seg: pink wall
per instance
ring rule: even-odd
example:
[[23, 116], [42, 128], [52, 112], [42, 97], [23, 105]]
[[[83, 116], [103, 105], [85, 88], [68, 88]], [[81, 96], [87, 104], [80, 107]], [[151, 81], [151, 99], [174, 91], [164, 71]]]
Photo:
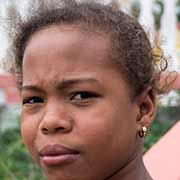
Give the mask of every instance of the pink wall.
[[167, 134], [158, 141], [144, 156], [144, 161], [147, 168], [154, 179], [155, 180], [180, 180], [180, 121], [178, 121], [178, 123], [174, 125], [174, 127], [169, 130]]

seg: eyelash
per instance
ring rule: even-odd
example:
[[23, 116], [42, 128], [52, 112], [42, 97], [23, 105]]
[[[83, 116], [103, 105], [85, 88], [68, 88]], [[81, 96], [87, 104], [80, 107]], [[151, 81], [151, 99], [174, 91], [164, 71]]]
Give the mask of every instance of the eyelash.
[[[80, 101], [93, 98], [99, 97], [99, 95], [93, 92], [85, 91], [78, 91], [80, 92], [76, 92], [72, 93], [72, 95], [70, 99], [70, 100], [74, 101], [72, 100], [76, 101], [76, 100]], [[81, 99], [75, 99], [76, 95], [77, 96], [80, 95], [84, 96], [86, 97], [81, 97]]]
[[[34, 97], [25, 98], [22, 103], [24, 104], [22, 105], [27, 104], [31, 104], [38, 103], [42, 103], [45, 101], [40, 97], [36, 96], [32, 96]], [[30, 102], [33, 100], [35, 100], [35, 102]]]
[[[96, 93], [87, 91], [79, 91], [71, 93], [70, 100], [73, 101], [81, 101], [93, 98], [99, 97], [100, 96]], [[43, 103], [44, 103], [44, 102], [43, 98], [36, 96], [32, 96], [34, 97], [29, 97], [24, 99], [22, 103], [23, 105], [28, 104]], [[80, 94], [80, 98], [78, 98], [75, 96], [79, 96]]]

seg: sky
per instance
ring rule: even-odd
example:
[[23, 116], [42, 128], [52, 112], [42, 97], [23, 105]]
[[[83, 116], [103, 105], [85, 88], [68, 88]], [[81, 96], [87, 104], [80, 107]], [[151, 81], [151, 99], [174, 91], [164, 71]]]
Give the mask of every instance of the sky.
[[[6, 50], [6, 49], [8, 46], [8, 41], [6, 35], [6, 34], [1, 27], [3, 26], [0, 26], [0, 60], [2, 59], [5, 54]], [[5, 18], [6, 16], [6, 8], [9, 4], [9, 1], [7, 0], [0, 0], [0, 15], [1, 19]], [[21, 13], [23, 14], [23, 8], [24, 6], [27, 2], [27, 0], [14, 0], [15, 4], [16, 4], [18, 8], [19, 8]], [[9, 0], [12, 2], [13, 0]], [[1, 20], [0, 22], [1, 24]]]
[[[5, 37], [5, 32], [4, 34], [1, 26], [0, 24], [0, 61], [1, 63], [1, 59], [5, 56], [6, 49], [8, 45], [6, 35]], [[7, 5], [7, 1], [0, 0], [0, 17], [4, 17], [5, 15], [5, 8]], [[0, 67], [0, 74], [4, 72]], [[1, 24], [1, 20], [0, 22]]]
[[[2, 28], [0, 28], [0, 45], [1, 43], [0, 48], [0, 57], [1, 59], [4, 54], [4, 51], [7, 46], [7, 38], [6, 40], [5, 35], [2, 31]], [[5, 16], [5, 8], [7, 5], [7, 1], [0, 0], [0, 16], [3, 17]]]

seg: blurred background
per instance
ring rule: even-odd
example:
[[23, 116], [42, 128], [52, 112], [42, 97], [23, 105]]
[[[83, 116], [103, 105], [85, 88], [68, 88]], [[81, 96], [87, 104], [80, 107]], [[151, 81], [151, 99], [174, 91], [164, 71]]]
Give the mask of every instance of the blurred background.
[[[27, 151], [22, 142], [20, 131], [20, 114], [21, 104], [18, 92], [14, 81], [10, 74], [9, 74], [2, 69], [0, 69], [0, 180], [40, 180], [44, 178], [38, 168], [34, 164], [29, 156]], [[169, 64], [168, 71], [180, 71], [180, 0], [109, 0], [104, 3], [111, 3], [114, 8], [120, 8], [141, 23], [146, 31], [156, 52], [160, 54], [164, 53], [169, 58]], [[180, 117], [179, 108], [180, 110], [180, 91], [177, 89], [180, 88], [180, 83], [178, 88], [163, 97], [158, 101], [158, 112], [154, 124], [152, 125], [151, 132], [145, 140], [144, 152], [147, 152], [170, 128], [179, 121]], [[17, 14], [18, 10], [24, 18], [29, 15], [27, 13], [30, 6], [30, 1], [32, 4], [32, 0], [0, 0], [0, 18], [5, 20], [9, 18], [15, 21]], [[0, 25], [0, 63], [6, 62], [6, 54], [8, 49], [9, 41], [3, 26]]]

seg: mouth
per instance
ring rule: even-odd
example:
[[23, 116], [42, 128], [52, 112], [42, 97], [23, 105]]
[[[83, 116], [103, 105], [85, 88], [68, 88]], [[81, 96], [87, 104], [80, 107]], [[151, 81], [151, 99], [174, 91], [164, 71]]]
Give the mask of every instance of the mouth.
[[80, 153], [79, 151], [62, 146], [58, 144], [54, 144], [56, 145], [48, 145], [42, 148], [39, 153], [40, 157], [40, 160], [43, 165], [48, 166], [60, 166], [65, 164], [74, 162], [79, 157]]

